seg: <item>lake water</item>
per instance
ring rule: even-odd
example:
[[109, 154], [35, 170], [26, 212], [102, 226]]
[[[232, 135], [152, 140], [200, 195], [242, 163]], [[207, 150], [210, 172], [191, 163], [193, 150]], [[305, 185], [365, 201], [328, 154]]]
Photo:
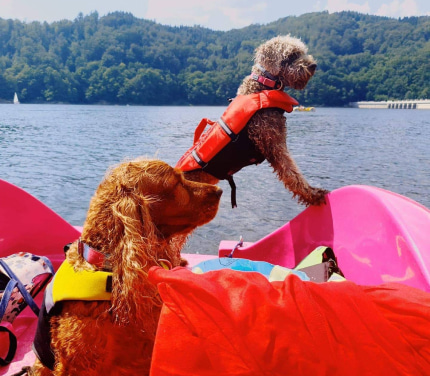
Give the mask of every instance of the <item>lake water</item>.
[[[140, 156], [156, 157], [174, 165], [181, 155], [191, 146], [194, 130], [201, 118], [206, 117], [215, 120], [223, 113], [225, 107], [149, 107], [42, 105], [5, 105], [0, 105], [0, 178], [19, 186], [39, 199], [73, 225], [82, 225], [92, 195], [109, 167], [122, 161]], [[317, 108], [315, 112], [308, 113], [298, 112], [288, 114], [288, 145], [298, 165], [311, 184], [331, 190], [347, 185], [356, 184], [372, 185], [400, 193], [430, 208], [430, 112], [415, 110], [382, 110]], [[216, 253], [221, 239], [238, 240], [242, 234], [245, 241], [255, 241], [275, 230], [303, 210], [304, 206], [298, 205], [279, 181], [268, 164], [249, 166], [236, 174], [238, 208], [231, 210], [229, 185], [224, 181], [219, 182], [224, 191], [218, 215], [212, 222], [196, 230], [186, 247], [185, 252]]]

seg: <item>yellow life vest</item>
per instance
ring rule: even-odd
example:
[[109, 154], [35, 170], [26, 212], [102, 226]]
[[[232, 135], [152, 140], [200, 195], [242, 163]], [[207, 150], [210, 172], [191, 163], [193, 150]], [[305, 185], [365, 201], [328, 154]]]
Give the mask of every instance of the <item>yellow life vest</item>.
[[70, 300], [80, 300], [91, 301], [110, 300], [111, 296], [111, 292], [112, 272], [96, 271], [87, 270], [76, 272], [71, 264], [66, 260], [61, 265], [56, 273], [52, 282], [52, 299], [54, 304], [59, 301]]
[[52, 370], [54, 370], [55, 358], [50, 346], [51, 344], [51, 337], [50, 318], [61, 313], [61, 304], [56, 304], [69, 300], [94, 301], [108, 301], [111, 299], [112, 277], [112, 272], [86, 270], [77, 272], [67, 260], [63, 262], [45, 291], [45, 296], [40, 311], [39, 318], [33, 345], [33, 350], [38, 359], [47, 367]]

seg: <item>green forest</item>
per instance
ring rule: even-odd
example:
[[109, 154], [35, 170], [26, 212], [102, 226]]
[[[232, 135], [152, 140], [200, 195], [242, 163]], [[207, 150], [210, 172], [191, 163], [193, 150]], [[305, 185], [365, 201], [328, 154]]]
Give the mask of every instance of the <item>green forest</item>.
[[304, 91], [286, 90], [303, 105], [334, 106], [346, 106], [350, 102], [366, 100], [417, 99], [430, 98], [430, 16], [396, 19], [349, 12], [332, 13], [321, 12], [283, 18], [265, 25], [257, 24], [224, 32], [200, 27], [170, 27], [134, 17], [131, 13], [117, 12], [101, 17], [96, 11], [88, 15], [79, 14], [76, 19], [50, 23], [26, 22], [0, 18], [0, 102], [11, 102], [15, 91], [23, 103], [45, 103], [159, 105], [224, 105], [234, 96], [242, 79], [250, 73], [254, 49], [262, 42], [275, 36], [289, 34], [300, 38], [309, 46], [309, 51], [318, 61], [318, 70]]

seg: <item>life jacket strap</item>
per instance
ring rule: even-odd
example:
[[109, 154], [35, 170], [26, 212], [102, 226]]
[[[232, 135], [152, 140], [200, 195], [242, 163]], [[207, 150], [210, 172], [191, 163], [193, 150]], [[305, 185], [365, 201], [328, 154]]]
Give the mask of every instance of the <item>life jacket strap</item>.
[[229, 175], [227, 179], [228, 182], [231, 188], [231, 202], [232, 208], [233, 208], [237, 207], [236, 196], [236, 186], [232, 176], [233, 175]]
[[12, 327], [10, 323], [5, 322], [0, 324], [0, 332], [5, 332], [8, 334], [9, 338], [9, 346], [8, 351], [5, 357], [3, 359], [0, 355], [0, 366], [5, 366], [11, 363], [15, 355], [17, 348], [17, 339], [15, 335], [12, 330]]
[[218, 121], [217, 123], [232, 140], [234, 142], [237, 138], [238, 135], [234, 133], [222, 118], [222, 116]]
[[105, 255], [105, 254], [99, 251], [92, 248], [80, 239], [78, 241], [78, 253], [89, 263], [95, 266], [100, 269], [108, 271], [112, 271], [112, 266], [108, 259], [109, 255]]
[[192, 150], [191, 154], [196, 162], [204, 169], [207, 165], [207, 163], [202, 160], [196, 151], [197, 150]]

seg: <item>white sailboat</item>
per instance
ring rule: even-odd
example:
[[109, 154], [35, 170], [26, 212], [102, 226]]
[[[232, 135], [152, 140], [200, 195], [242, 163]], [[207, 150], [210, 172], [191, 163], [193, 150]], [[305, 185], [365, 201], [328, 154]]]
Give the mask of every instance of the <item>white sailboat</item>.
[[18, 97], [16, 92], [15, 91], [13, 102], [15, 104], [20, 104]]

